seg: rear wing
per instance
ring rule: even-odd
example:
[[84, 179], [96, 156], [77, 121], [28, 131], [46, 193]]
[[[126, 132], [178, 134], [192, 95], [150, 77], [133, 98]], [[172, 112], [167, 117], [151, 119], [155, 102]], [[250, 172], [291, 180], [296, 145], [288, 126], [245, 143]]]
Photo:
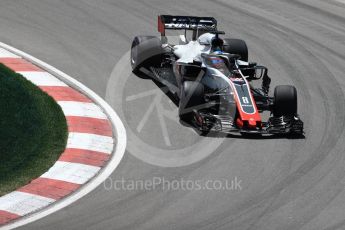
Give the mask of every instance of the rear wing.
[[181, 16], [163, 15], [159, 15], [158, 18], [158, 30], [161, 34], [161, 36], [165, 36], [165, 31], [166, 29], [173, 30], [197, 30], [212, 31], [216, 31], [217, 29], [217, 21], [215, 18], [211, 17], [205, 17], [185, 16]]

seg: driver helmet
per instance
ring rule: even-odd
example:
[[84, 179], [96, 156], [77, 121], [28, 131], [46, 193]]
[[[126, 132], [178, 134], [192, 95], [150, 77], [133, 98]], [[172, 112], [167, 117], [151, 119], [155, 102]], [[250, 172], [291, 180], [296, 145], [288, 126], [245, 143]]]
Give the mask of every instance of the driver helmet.
[[224, 42], [221, 38], [217, 38], [216, 35], [211, 41], [211, 51], [215, 52], [216, 51], [222, 51], [222, 48], [224, 44]]

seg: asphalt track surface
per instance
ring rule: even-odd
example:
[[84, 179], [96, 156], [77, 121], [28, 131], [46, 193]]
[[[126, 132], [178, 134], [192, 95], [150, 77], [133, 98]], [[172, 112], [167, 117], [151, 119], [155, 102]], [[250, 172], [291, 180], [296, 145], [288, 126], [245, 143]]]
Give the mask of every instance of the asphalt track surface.
[[[112, 180], [151, 180], [156, 177], [172, 180], [209, 180], [238, 178], [241, 182], [241, 190], [168, 190], [161, 187], [146, 191], [138, 189], [132, 191], [108, 189], [102, 186], [66, 208], [20, 229], [207, 229], [270, 229], [336, 230], [345, 228], [345, 178], [344, 145], [345, 102], [344, 98], [345, 80], [345, 5], [342, 1], [298, 0], [269, 0], [163, 1], [59, 0], [1, 0], [0, 5], [0, 40], [33, 55], [71, 75], [108, 100], [125, 122], [128, 130], [138, 131], [138, 137], [150, 146], [171, 150], [177, 167], [162, 167], [145, 162], [129, 151], [111, 177]], [[189, 153], [177, 150], [207, 139], [220, 139], [216, 137], [201, 137], [187, 127], [173, 121], [176, 116], [173, 104], [167, 102], [171, 111], [170, 120], [167, 125], [168, 139], [163, 138], [161, 126], [153, 114], [140, 130], [137, 122], [150, 105], [150, 99], [144, 99], [134, 105], [125, 100], [119, 101], [120, 97], [158, 88], [153, 82], [132, 75], [122, 89], [122, 95], [116, 95], [116, 90], [109, 92], [108, 82], [115, 66], [128, 51], [133, 36], [140, 34], [156, 34], [156, 18], [157, 14], [180, 14], [216, 16], [222, 29], [232, 36], [242, 38], [248, 42], [251, 60], [266, 65], [273, 80], [272, 87], [281, 84], [294, 84], [299, 92], [299, 113], [305, 122], [306, 132], [305, 139], [269, 138], [221, 138], [212, 154], [192, 164], [182, 162]], [[156, 154], [143, 150], [143, 158]], [[162, 91], [158, 91], [164, 100], [170, 101]], [[163, 150], [161, 158], [170, 158]], [[179, 163], [177, 154], [184, 155]], [[135, 145], [133, 141], [129, 138], [129, 145]]]

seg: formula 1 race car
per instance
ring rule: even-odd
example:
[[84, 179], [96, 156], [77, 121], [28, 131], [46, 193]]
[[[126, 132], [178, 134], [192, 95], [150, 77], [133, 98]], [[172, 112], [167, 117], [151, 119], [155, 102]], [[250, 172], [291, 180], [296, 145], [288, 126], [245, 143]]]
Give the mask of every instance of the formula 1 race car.
[[[201, 132], [206, 133], [213, 131], [229, 133], [233, 132], [248, 133], [285, 134], [303, 134], [303, 124], [297, 113], [297, 92], [295, 86], [281, 85], [275, 88], [273, 97], [268, 95], [271, 80], [267, 73], [267, 68], [248, 61], [248, 51], [246, 43], [241, 39], [219, 38], [226, 33], [217, 30], [217, 20], [211, 17], [200, 17], [161, 15], [158, 18], [158, 30], [162, 36], [136, 36], [132, 42], [131, 51], [131, 64], [134, 73], [143, 72], [168, 87], [170, 92], [179, 100], [179, 113], [180, 119], [189, 122], [197, 127]], [[167, 40], [177, 37], [170, 37], [166, 35], [166, 30], [184, 30], [184, 34], [177, 36], [178, 44], [173, 44]], [[260, 113], [264, 111], [270, 111], [270, 116], [266, 122], [262, 122]], [[252, 81], [262, 79], [261, 85], [258, 89], [252, 86]], [[187, 40], [187, 31], [192, 33], [191, 39]]]

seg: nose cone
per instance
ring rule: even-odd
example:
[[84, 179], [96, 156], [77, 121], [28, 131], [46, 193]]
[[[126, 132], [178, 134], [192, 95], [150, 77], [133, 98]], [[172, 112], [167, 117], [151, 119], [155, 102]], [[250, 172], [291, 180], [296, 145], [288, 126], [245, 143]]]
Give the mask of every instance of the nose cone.
[[256, 128], [257, 122], [255, 119], [251, 118], [250, 118], [248, 122], [249, 128]]

